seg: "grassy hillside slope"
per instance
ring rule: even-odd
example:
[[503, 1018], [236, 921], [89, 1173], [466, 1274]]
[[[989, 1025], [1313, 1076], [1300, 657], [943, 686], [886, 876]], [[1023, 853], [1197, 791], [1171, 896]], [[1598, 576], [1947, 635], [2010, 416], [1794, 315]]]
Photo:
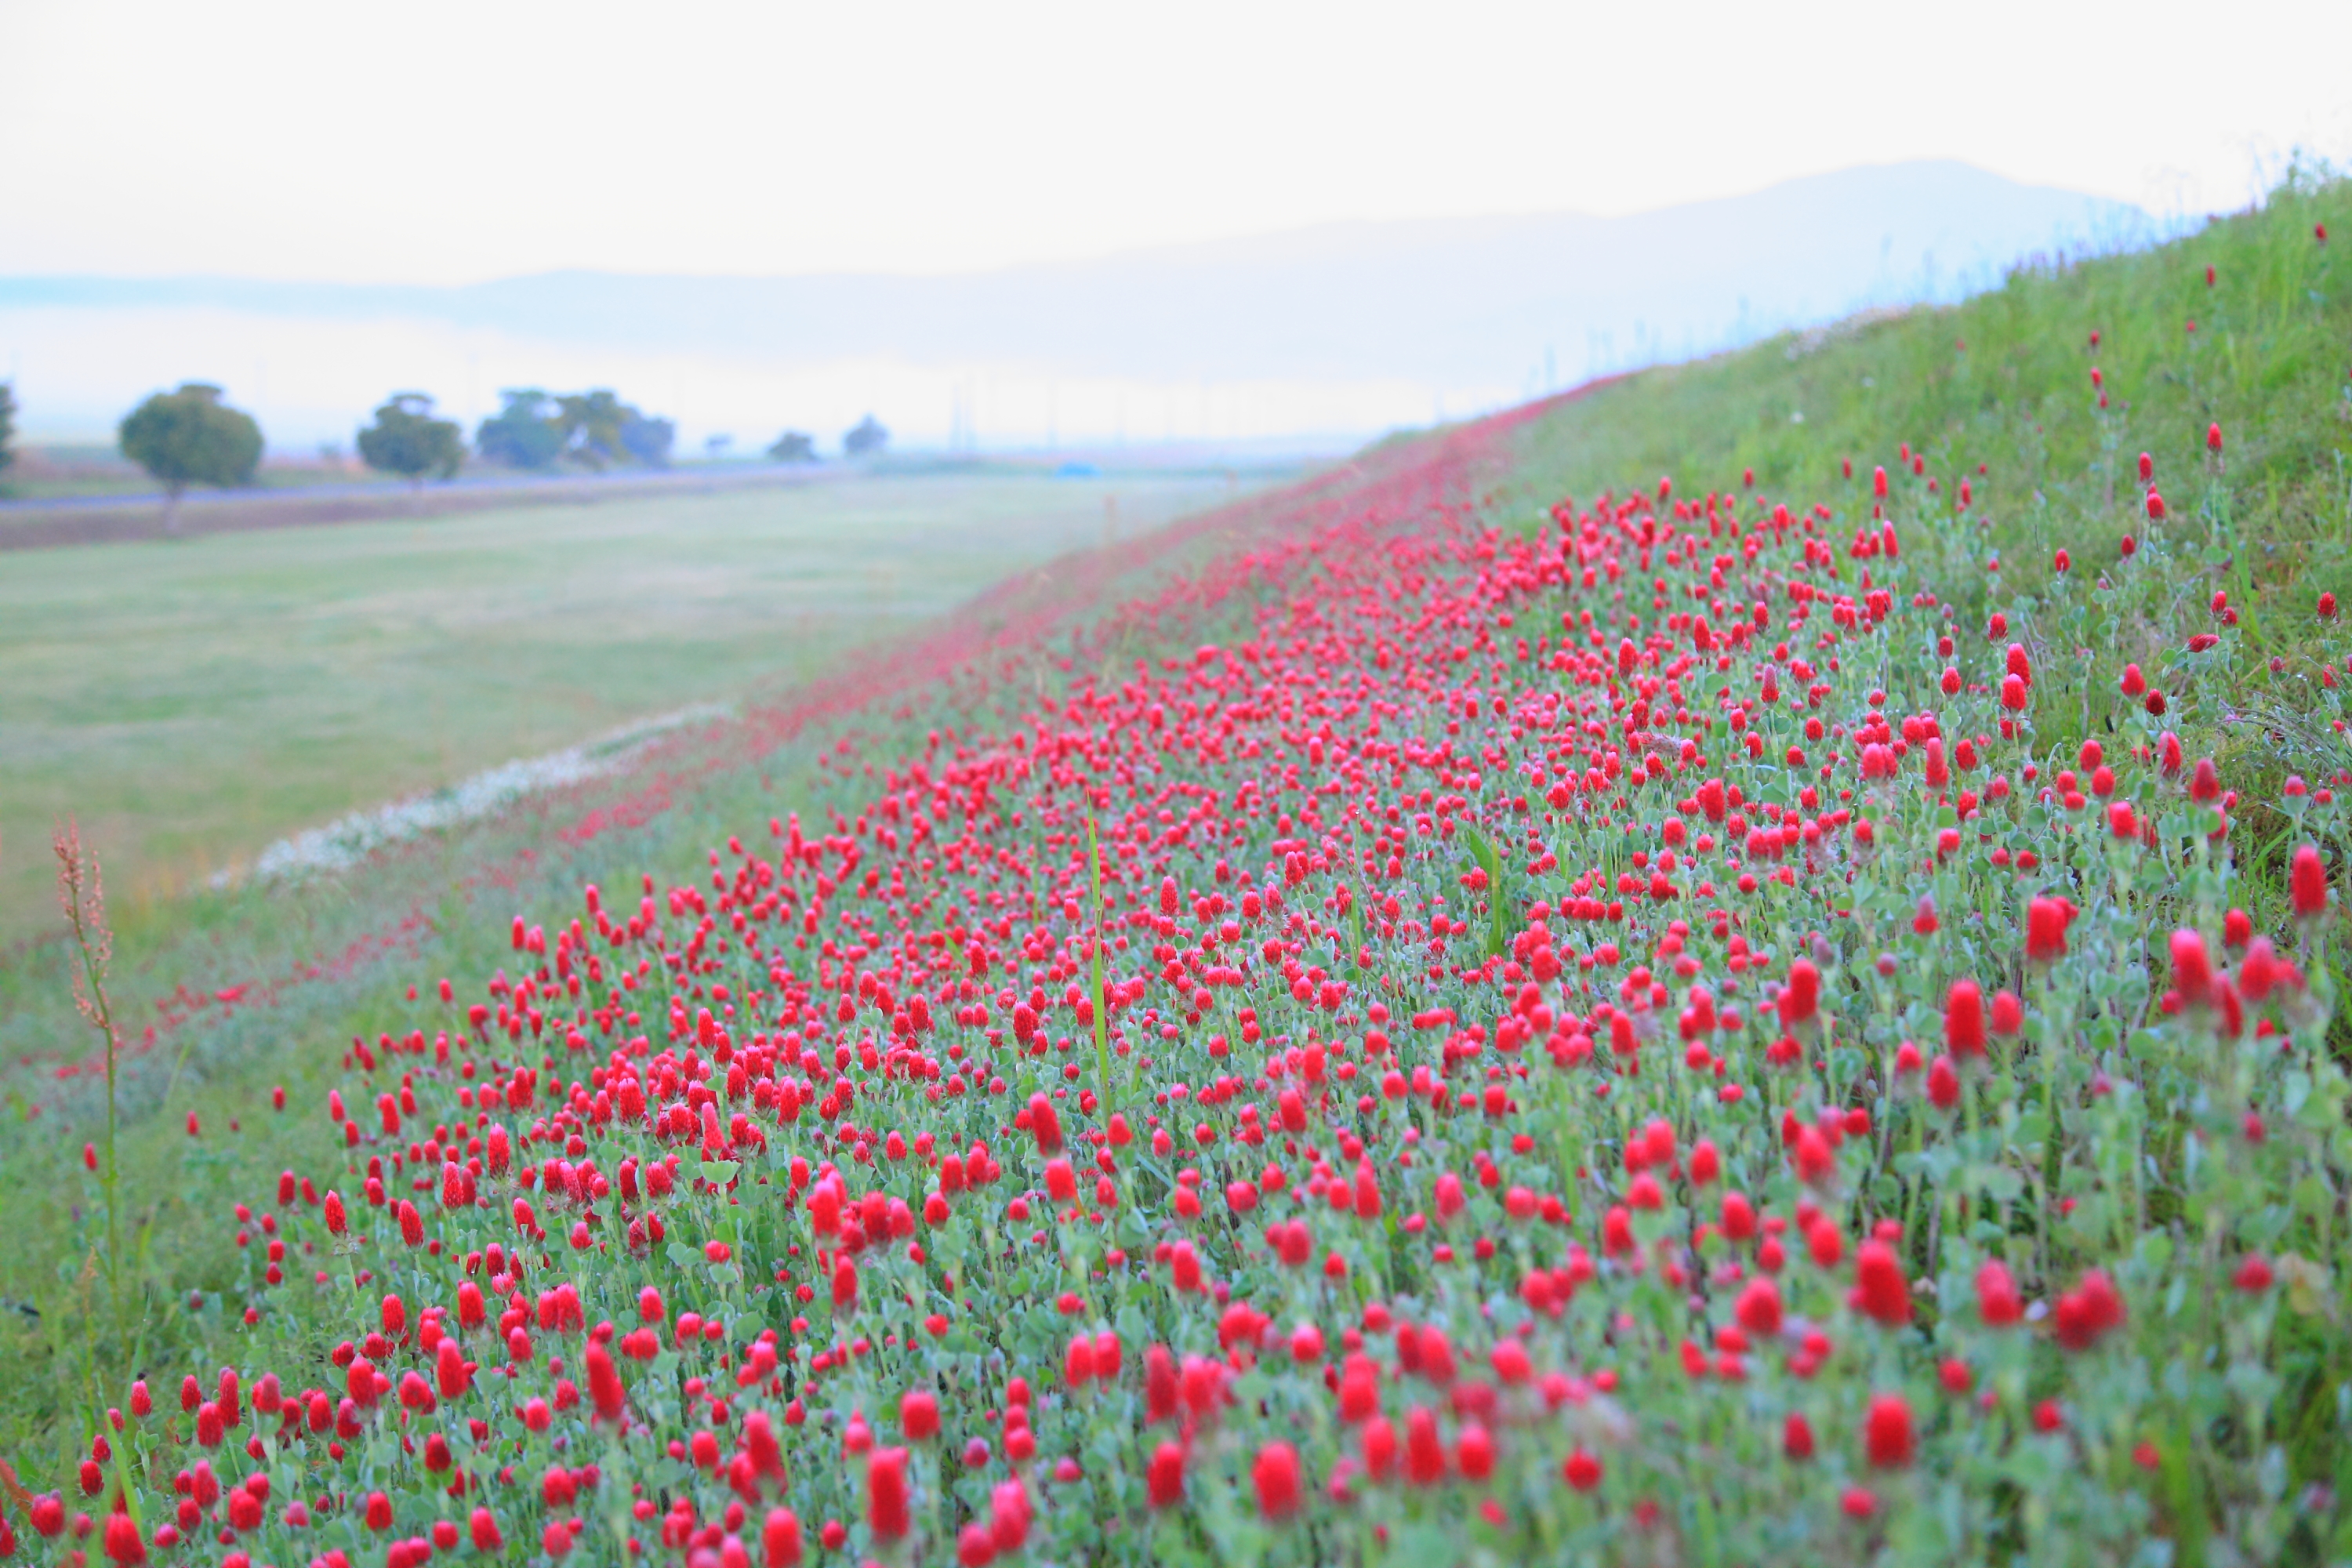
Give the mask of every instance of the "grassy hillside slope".
[[[2337, 275], [2352, 192], [2307, 181], [2178, 247], [2030, 275], [1959, 309], [1852, 325], [1368, 453], [1357, 468], [1194, 527], [1148, 577], [1073, 570], [1053, 608], [936, 646], [906, 684], [699, 741], [635, 787], [460, 837], [445, 867], [372, 867], [305, 918], [345, 943], [324, 973], [228, 1004], [194, 996], [137, 1067], [120, 1254], [108, 1252], [102, 1188], [68, 1166], [97, 1105], [91, 1077], [26, 1080], [0, 1158], [13, 1248], [0, 1440], [30, 1487], [76, 1496], [96, 1428], [119, 1433], [87, 1477], [152, 1548], [235, 1368], [320, 1391], [331, 1426], [207, 1460], [310, 1503], [231, 1530], [278, 1562], [414, 1537], [495, 1556], [840, 1558], [1332, 1561], [2340, 1561], [2352, 1552], [2352, 1340], [2342, 1317], [2352, 1171], [2342, 1022], [2346, 641], [2321, 595], [2345, 590], [2348, 280]], [[446, 1435], [463, 1484], [402, 1440]], [[510, 1321], [469, 1322], [465, 1288], [487, 1286]], [[111, 1428], [144, 1373], [158, 1411]], [[292, 1279], [266, 1277], [259, 1248], [282, 1233]]]
[[[1966, 624], [2003, 613], [2042, 671], [2039, 742], [2056, 756], [2087, 736], [2112, 737], [2135, 703], [2116, 688], [2116, 665], [2137, 663], [2190, 753], [2213, 755], [2248, 797], [2255, 865], [2280, 889], [2284, 823], [2266, 805], [2290, 773], [2328, 781], [2352, 763], [2341, 726], [2352, 670], [2327, 657], [2341, 640], [2318, 610], [2324, 595], [2352, 601], [2352, 193], [2308, 173], [2289, 179], [2260, 210], [2215, 219], [2197, 236], [2154, 250], [2013, 271], [2004, 286], [1957, 307], [1858, 319], [1699, 363], [1661, 368], [1604, 386], [1528, 425], [1514, 493], [1534, 502], [1636, 489], [1673, 474], [1682, 494], [1760, 492], [1820, 499], [1848, 531], [1871, 513], [1874, 469], [1888, 474], [1887, 513], [1925, 525], [1951, 560], [1932, 585]], [[2137, 467], [2145, 453], [2167, 517], [2151, 521]], [[2089, 661], [2092, 642], [2117, 651], [2111, 666]], [[2127, 536], [2134, 572], [2119, 587]]]

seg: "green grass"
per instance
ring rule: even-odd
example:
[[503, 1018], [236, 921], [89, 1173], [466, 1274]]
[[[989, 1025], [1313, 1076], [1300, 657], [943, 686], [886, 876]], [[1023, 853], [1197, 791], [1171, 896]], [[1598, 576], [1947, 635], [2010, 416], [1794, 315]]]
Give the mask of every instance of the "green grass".
[[[2289, 824], [2268, 806], [2290, 773], [2323, 786], [2352, 766], [2352, 745], [2336, 727], [2352, 688], [2342, 634], [2317, 616], [2321, 592], [2352, 602], [2352, 184], [2297, 170], [2259, 210], [2214, 221], [2191, 237], [2157, 249], [2012, 274], [2004, 285], [1958, 306], [1865, 318], [1700, 363], [1647, 372], [1598, 390], [1529, 425], [1510, 493], [1520, 506], [1675, 479], [1677, 497], [1738, 492], [1747, 469], [1761, 491], [1833, 507], [1839, 546], [1871, 515], [1873, 468], [1890, 471], [1890, 514], [1905, 520], [1905, 550], [1941, 554], [1938, 592], [1968, 629], [2000, 611], [2035, 655], [2041, 739], [2053, 769], [2068, 765], [2081, 740], [2112, 734], [2124, 707], [2115, 667], [2095, 668], [2074, 650], [2113, 640], [2168, 695], [2188, 755], [2212, 755], [2251, 804], [2240, 854], [2283, 903]], [[2128, 593], [2096, 586], [2129, 533], [2143, 551]], [[2170, 517], [2155, 524], [2146, 515], [2136, 463], [2147, 452]], [[1898, 463], [1906, 441], [1940, 484], [1933, 495]], [[2189, 718], [2178, 698], [2197, 688], [2229, 696]], [[2352, 1060], [2352, 1020], [2338, 1017], [2333, 1042]], [[2215, 591], [2239, 609], [2235, 626], [2210, 613]], [[1951, 505], [1960, 478], [1975, 489], [1967, 513]], [[2109, 405], [2099, 407], [2089, 373], [2103, 371]], [[2225, 440], [2219, 462], [2205, 443], [2217, 422]], [[2219, 646], [2190, 653], [2189, 638], [2215, 633]], [[2063, 578], [2053, 567], [2062, 547], [2074, 563]]]
[[1107, 495], [1117, 493], [1120, 530], [1132, 532], [1225, 498], [1223, 479], [1129, 476], [1079, 481], [998, 474], [907, 477], [497, 510], [426, 521], [249, 532], [11, 554], [0, 580], [0, 752], [10, 760], [0, 802], [0, 946], [54, 924], [47, 835], [70, 811], [106, 859], [118, 910], [129, 915], [163, 903], [289, 833], [688, 705], [725, 701], [804, 678], [872, 639], [946, 610], [1010, 572], [1104, 539]]
[[[347, 873], [287, 887], [204, 889], [116, 912], [115, 1005], [132, 1048], [122, 1069], [122, 1187], [133, 1322], [119, 1337], [105, 1329], [92, 1245], [103, 1218], [58, 1196], [56, 1169], [103, 1119], [99, 1074], [58, 1077], [52, 1064], [92, 1060], [99, 1041], [75, 1016], [64, 943], [21, 944], [0, 963], [0, 1205], [25, 1217], [0, 1265], [0, 1458], [28, 1476], [62, 1473], [87, 1412], [118, 1401], [121, 1370], [175, 1364], [235, 1330], [215, 1312], [187, 1313], [185, 1295], [235, 1279], [237, 1261], [215, 1217], [293, 1161], [321, 1152], [320, 1105], [341, 1072], [333, 1043], [409, 1026], [408, 991], [443, 974], [472, 978], [506, 961], [507, 923], [514, 912], [574, 899], [583, 881], [625, 888], [650, 868], [692, 868], [709, 847], [784, 811], [818, 812], [831, 792], [820, 767], [836, 738], [877, 723], [891, 728], [956, 718], [953, 695], [932, 689], [894, 716], [886, 704], [770, 739], [737, 727], [687, 738], [658, 764], [428, 838]], [[1232, 543], [1261, 502], [1168, 548], [1144, 539], [1097, 574], [1058, 567], [1024, 574], [1016, 591], [956, 620], [984, 630], [1010, 616], [1044, 607], [1067, 625]], [[901, 561], [923, 540], [908, 511], [936, 518], [957, 497], [970, 524], [1066, 513], [1073, 536], [1102, 537], [1099, 485], [914, 479], [874, 483], [871, 517], [878, 530], [898, 514]], [[161, 999], [257, 980], [270, 993], [263, 1005], [207, 1009], [148, 1049], [139, 1045]], [[664, 811], [578, 841], [559, 833], [593, 805], [633, 798], [665, 775], [694, 779]], [[1143, 515], [1230, 492], [1223, 477], [1189, 489], [1118, 481], [1121, 540], [1131, 540]], [[1040, 682], [1057, 678], [1064, 654], [1045, 647], [1018, 656]], [[922, 651], [903, 624], [880, 647], [911, 660]], [[754, 697], [790, 703], [793, 690], [768, 669]], [[287, 1089], [287, 1113], [266, 1111], [272, 1086]], [[205, 1131], [199, 1140], [184, 1131], [192, 1112]]]
[[[1530, 427], [1519, 493], [1545, 500], [1676, 479], [1678, 496], [1738, 490], [1744, 468], [1771, 493], [1828, 501], [1845, 526], [1868, 514], [1872, 468], [1888, 467], [1897, 512], [1950, 515], [1954, 481], [1971, 479], [1976, 504], [1953, 528], [1970, 534], [1983, 560], [2000, 559], [2000, 594], [2033, 594], [2048, 582], [2054, 549], [2068, 546], [2086, 577], [2110, 563], [2124, 532], [2149, 536], [2134, 464], [2145, 450], [2177, 520], [2171, 537], [2215, 551], [2211, 574], [2271, 610], [2245, 633], [2252, 652], [2291, 652], [2309, 631], [2316, 592], [2352, 590], [2352, 191], [2303, 175], [2281, 188], [2264, 211], [2219, 220], [2181, 243], [2054, 270], [2020, 270], [1998, 288], [1958, 306], [1860, 320], [1701, 363], [1648, 372], [1601, 390]], [[2204, 438], [2211, 423], [2224, 429], [2228, 504], [2213, 494]], [[1943, 485], [1934, 500], [1896, 465], [1906, 441]], [[1982, 573], [1948, 586], [1974, 604], [1995, 595], [1995, 578]], [[2099, 410], [2089, 375], [2104, 371], [2110, 406]], [[2335, 239], [2317, 243], [2313, 226], [2325, 220]]]
[[[1737, 489], [1751, 466], [1759, 489], [1829, 502], [1843, 527], [1869, 515], [1868, 475], [1907, 439], [1945, 485], [1897, 478], [1895, 511], [1949, 518], [1949, 486], [1965, 473], [1977, 504], [1966, 517], [1929, 529], [1906, 521], [1906, 551], [1941, 561], [1938, 591], [1967, 626], [1998, 607], [2036, 645], [2042, 741], [2059, 753], [2110, 719], [2114, 673], [2071, 658], [2068, 630], [2112, 616], [2155, 681], [2229, 683], [2256, 722], [2183, 728], [2189, 747], [2221, 756], [2252, 799], [2291, 768], [2320, 783], [2352, 762], [2334, 728], [2341, 689], [2316, 679], [2339, 646], [2310, 607], [2323, 587], [2352, 599], [2352, 190], [2299, 181], [2265, 209], [2159, 251], [2021, 275], [1951, 310], [1922, 310], [1645, 374], [1563, 405], [1525, 426], [1517, 469], [1497, 488], [1497, 520], [1523, 523], [1560, 494], [1651, 485], [1671, 474], [1680, 495]], [[791, 535], [682, 526], [605, 538], [608, 511], [550, 508], [381, 531], [411, 545], [367, 544], [375, 529], [321, 530], [300, 547], [322, 553], [300, 573], [285, 565], [286, 534], [77, 552], [89, 574], [132, 574], [148, 610], [127, 612], [110, 645], [116, 722], [197, 737], [146, 775], [194, 795], [234, 795], [243, 777], [234, 746], [173, 714], [140, 715], [118, 692], [139, 679], [195, 704], [218, 684], [182, 669], [207, 647], [192, 625], [171, 658], [142, 654], [127, 619], [213, 615], [241, 655], [248, 711], [332, 716], [356, 737], [378, 699], [338, 692], [367, 664], [338, 651], [346, 623], [406, 659], [405, 732], [436, 721], [425, 690], [500, 705], [509, 743], [473, 754], [515, 755], [593, 731], [614, 719], [777, 678], [791, 637], [776, 628], [803, 612], [858, 631], [884, 615], [906, 620], [961, 595], [924, 596], [949, 542], [898, 509], [959, 481], [876, 480], [870, 539], [834, 557], [831, 601], [765, 543]], [[719, 771], [666, 814], [583, 845], [557, 843], [533, 812], [448, 836], [420, 853], [284, 899], [247, 893], [168, 900], [131, 914], [121, 993], [143, 1006], [174, 984], [276, 971], [292, 955], [342, 952], [354, 938], [415, 910], [395, 960], [353, 963], [271, 1007], [213, 1016], [133, 1068], [125, 1184], [159, 1302], [229, 1274], [214, 1214], [320, 1132], [335, 1042], [404, 1017], [402, 988], [443, 973], [480, 974], [504, 960], [506, 920], [581, 882], [691, 868], [703, 847], [828, 795], [814, 765], [831, 732], [820, 730]], [[159, 1312], [132, 1343], [99, 1343], [82, 1330], [90, 1217], [54, 1200], [49, 1173], [96, 1101], [20, 1076], [0, 1147], [0, 1194], [17, 1244], [0, 1255], [0, 1296], [39, 1305], [38, 1321], [0, 1313], [0, 1456], [60, 1475], [102, 1368], [189, 1363], [225, 1326], [213, 1317]], [[2352, 1476], [2336, 1444], [2330, 1393], [2350, 1372], [2322, 1344], [2275, 1405], [2296, 1479]], [[0, 971], [0, 1030], [12, 1051], [72, 1026], [53, 949]], [[185, 563], [241, 559], [245, 620], [188, 606]], [[2127, 530], [2145, 541], [2164, 592], [2103, 596], [2091, 586]], [[440, 625], [418, 619], [421, 563], [463, 561], [447, 580], [473, 584]], [[1100, 536], [1099, 485], [1035, 482], [1028, 493], [1072, 498], [1066, 544]], [[2175, 520], [2150, 529], [2130, 466], [2140, 449], [2155, 460]], [[14, 570], [0, 586], [0, 638], [26, 638], [20, 613], [64, 588], [28, 591]], [[646, 515], [787, 507], [796, 496], [732, 496], [646, 505]], [[6, 864], [20, 868], [47, 821], [11, 797]], [[294, 1109], [282, 1124], [226, 1124], [282, 1081]], [[259, 679], [273, 659], [311, 672], [310, 697], [281, 696]], [[2260, 868], [2278, 826], [2256, 815], [2239, 832]], [[380, 799], [402, 788], [378, 775], [397, 763], [337, 765], [380, 786], [349, 798]], [[2217, 587], [2242, 608], [2237, 627], [2219, 627], [2203, 606]], [[138, 757], [138, 742], [92, 733], [92, 759]], [[627, 688], [645, 694], [636, 706], [588, 711], [593, 694]], [[2222, 424], [2226, 473], [2209, 470], [2205, 426]], [[886, 592], [871, 563], [921, 560]], [[16, 763], [16, 709], [0, 709], [0, 745]], [[49, 636], [80, 637], [86, 614], [51, 616]], [[405, 754], [419, 780], [445, 763], [431, 747]], [[211, 1131], [200, 1145], [178, 1131], [195, 1109]], [[2105, 371], [2110, 407], [2095, 407], [2088, 369]], [[33, 777], [81, 776], [70, 762], [41, 762]], [[588, 593], [600, 608], [567, 616], [564, 593]], [[2192, 631], [2221, 632], [2214, 651], [2185, 651]], [[1139, 523], [1143, 503], [1122, 485], [1121, 520]], [[726, 675], [663, 687], [662, 669]], [[331, 816], [324, 792], [288, 821]], [[272, 739], [282, 766], [302, 761], [301, 747]], [[2076, 569], [2058, 581], [2050, 559], [2062, 545]], [[331, 613], [317, 584], [332, 581], [347, 595]], [[12, 670], [26, 643], [0, 642]], [[60, 661], [52, 679], [73, 679], [80, 661]]]

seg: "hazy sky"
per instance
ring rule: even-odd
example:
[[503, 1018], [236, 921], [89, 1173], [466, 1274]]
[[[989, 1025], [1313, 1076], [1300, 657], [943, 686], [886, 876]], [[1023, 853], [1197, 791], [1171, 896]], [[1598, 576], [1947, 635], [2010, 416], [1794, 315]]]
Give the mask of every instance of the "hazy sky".
[[1859, 163], [1956, 156], [2012, 178], [2137, 202], [2159, 213], [2241, 205], [2294, 144], [2352, 160], [2352, 2], [2072, 5], [2057, 0], [1951, 5], [1307, 4], [1186, 0], [1181, 4], [650, 4], [268, 0], [0, 0], [0, 273], [222, 274], [450, 283], [561, 267], [708, 273], [957, 269], [1265, 231], [1325, 220], [1578, 209], [1612, 215], [1723, 195]]

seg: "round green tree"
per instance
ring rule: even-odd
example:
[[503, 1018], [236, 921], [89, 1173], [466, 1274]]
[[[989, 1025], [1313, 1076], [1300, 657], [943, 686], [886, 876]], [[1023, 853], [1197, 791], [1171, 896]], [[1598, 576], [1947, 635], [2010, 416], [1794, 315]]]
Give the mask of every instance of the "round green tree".
[[153, 394], [122, 421], [118, 434], [121, 451], [165, 487], [165, 531], [176, 533], [179, 504], [187, 487], [198, 483], [226, 487], [250, 482], [263, 452], [263, 439], [255, 419], [221, 403], [222, 388], [205, 384], [189, 382], [172, 394]]
[[456, 422], [432, 417], [434, 401], [428, 395], [398, 392], [374, 412], [374, 423], [358, 432], [357, 444], [361, 458], [373, 469], [403, 476], [420, 487], [426, 474], [446, 480], [456, 475], [465, 456], [462, 434]]
[[567, 433], [554, 416], [559, 405], [541, 389], [530, 388], [501, 391], [504, 405], [499, 414], [481, 421], [476, 435], [476, 450], [484, 459], [517, 469], [540, 469], [552, 465], [563, 452]]

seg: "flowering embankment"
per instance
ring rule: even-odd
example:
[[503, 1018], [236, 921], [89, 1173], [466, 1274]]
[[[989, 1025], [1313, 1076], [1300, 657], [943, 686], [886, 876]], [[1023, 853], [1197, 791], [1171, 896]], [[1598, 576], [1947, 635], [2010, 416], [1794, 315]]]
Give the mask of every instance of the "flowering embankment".
[[1084, 663], [1056, 697], [996, 695], [728, 843], [688, 881], [583, 889], [576, 905], [519, 914], [500, 972], [426, 986], [404, 1027], [351, 1044], [341, 1088], [285, 1115], [331, 1118], [347, 1154], [239, 1205], [246, 1350], [119, 1393], [72, 1492], [15, 1513], [16, 1548], [228, 1564], [559, 1558], [702, 1563], [1464, 1560], [2126, 1557], [2150, 1535], [2273, 1554], [2336, 1529], [2334, 1494], [2300, 1467], [2340, 1424], [2346, 1082], [2325, 1046], [2341, 805], [2320, 779], [2263, 804], [2292, 845], [2293, 886], [2263, 923], [2234, 859], [2245, 802], [2111, 670], [2112, 705], [2044, 741], [2033, 627], [1960, 620], [1936, 595], [1947, 530], [1725, 492], [1683, 500], [1664, 482], [1500, 532], [1461, 501], [1349, 520], [1247, 561], [1248, 614], [1171, 592], [1167, 614], [1210, 616], [1181, 655]]

